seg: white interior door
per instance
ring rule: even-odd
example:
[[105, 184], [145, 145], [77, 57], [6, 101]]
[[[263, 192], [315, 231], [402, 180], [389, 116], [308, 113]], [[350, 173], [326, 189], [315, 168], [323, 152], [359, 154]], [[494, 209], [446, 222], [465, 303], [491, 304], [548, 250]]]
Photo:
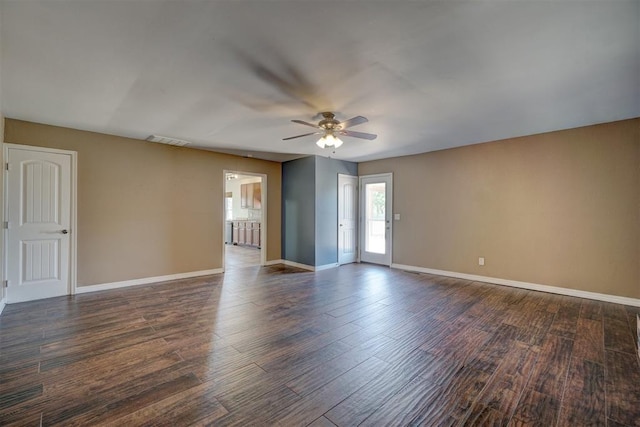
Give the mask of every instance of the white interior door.
[[357, 195], [358, 183], [358, 177], [340, 174], [338, 176], [338, 263], [343, 264], [352, 263], [357, 261], [357, 227], [358, 199]]
[[70, 278], [70, 257], [71, 207], [72, 155], [48, 150], [40, 151], [34, 147], [17, 148], [11, 147], [5, 151], [7, 164], [6, 181], [6, 209], [7, 229], [6, 240], [7, 302], [18, 302], [64, 295], [71, 293]]
[[360, 177], [360, 209], [361, 213], [360, 234], [360, 261], [386, 265], [391, 265], [392, 231], [392, 173], [366, 176]]

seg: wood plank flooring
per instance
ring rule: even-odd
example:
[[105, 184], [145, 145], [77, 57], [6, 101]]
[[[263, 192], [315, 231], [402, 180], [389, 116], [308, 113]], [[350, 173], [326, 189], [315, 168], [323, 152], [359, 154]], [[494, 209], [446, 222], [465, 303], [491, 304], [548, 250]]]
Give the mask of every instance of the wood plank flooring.
[[423, 426], [640, 426], [640, 372], [635, 331], [637, 308], [424, 274], [414, 274], [377, 266], [355, 264], [314, 273], [283, 266], [238, 268], [221, 275], [10, 305], [0, 317], [0, 425], [38, 426], [43, 425], [183, 426], [192, 425], [241, 426], [279, 425], [294, 426], [418, 425]]
[[227, 244], [225, 247], [225, 270], [227, 271], [233, 269], [258, 266], [260, 265], [261, 249], [251, 246], [235, 245]]

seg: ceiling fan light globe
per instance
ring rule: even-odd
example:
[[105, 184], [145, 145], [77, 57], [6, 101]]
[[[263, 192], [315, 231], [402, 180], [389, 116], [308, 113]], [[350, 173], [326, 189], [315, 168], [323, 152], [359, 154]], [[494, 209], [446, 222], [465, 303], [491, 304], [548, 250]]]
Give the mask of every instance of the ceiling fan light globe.
[[334, 148], [336, 148], [340, 147], [343, 143], [344, 142], [340, 139], [336, 137], [335, 139]]
[[337, 145], [339, 140], [332, 134], [328, 134], [324, 136], [323, 135], [324, 144], [327, 146], [335, 146]]
[[316, 142], [316, 144], [317, 146], [323, 149], [324, 149], [326, 145], [324, 140], [326, 139], [323, 137]]

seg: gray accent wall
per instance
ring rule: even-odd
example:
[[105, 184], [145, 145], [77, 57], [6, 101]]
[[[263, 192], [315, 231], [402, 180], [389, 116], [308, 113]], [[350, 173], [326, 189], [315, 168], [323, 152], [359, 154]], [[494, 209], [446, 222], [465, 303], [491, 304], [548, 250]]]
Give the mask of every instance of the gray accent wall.
[[282, 258], [286, 260], [301, 263], [307, 265], [315, 266], [315, 157], [306, 157], [282, 163]]
[[319, 266], [337, 263], [338, 253], [337, 247], [338, 241], [337, 219], [338, 211], [338, 174], [343, 174], [357, 176], [357, 163], [313, 156], [282, 163], [282, 259], [312, 266]]
[[316, 215], [316, 233], [315, 246], [316, 254], [315, 259], [317, 267], [338, 262], [338, 227], [337, 223], [338, 209], [338, 174], [357, 176], [357, 167], [356, 163], [321, 157], [316, 157], [316, 183], [315, 187]]

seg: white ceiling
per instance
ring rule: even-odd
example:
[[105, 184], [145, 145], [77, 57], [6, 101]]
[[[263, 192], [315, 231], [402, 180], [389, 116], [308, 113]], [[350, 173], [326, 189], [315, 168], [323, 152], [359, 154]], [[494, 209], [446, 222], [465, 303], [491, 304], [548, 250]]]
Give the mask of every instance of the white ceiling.
[[[1, 75], [1, 110], [6, 117], [144, 139], [153, 133], [191, 141], [194, 146], [280, 160], [293, 157], [285, 154], [319, 154], [354, 162], [423, 152], [640, 116], [640, 0], [382, 1], [259, 0], [215, 1], [67, 1], [0, 1]], [[318, 111], [334, 110], [340, 120], [363, 114], [371, 121], [352, 129], [380, 135], [374, 142], [349, 138], [334, 154], [316, 147], [314, 136], [284, 142], [281, 138], [309, 132], [310, 128], [289, 122], [292, 118], [316, 122]]]

